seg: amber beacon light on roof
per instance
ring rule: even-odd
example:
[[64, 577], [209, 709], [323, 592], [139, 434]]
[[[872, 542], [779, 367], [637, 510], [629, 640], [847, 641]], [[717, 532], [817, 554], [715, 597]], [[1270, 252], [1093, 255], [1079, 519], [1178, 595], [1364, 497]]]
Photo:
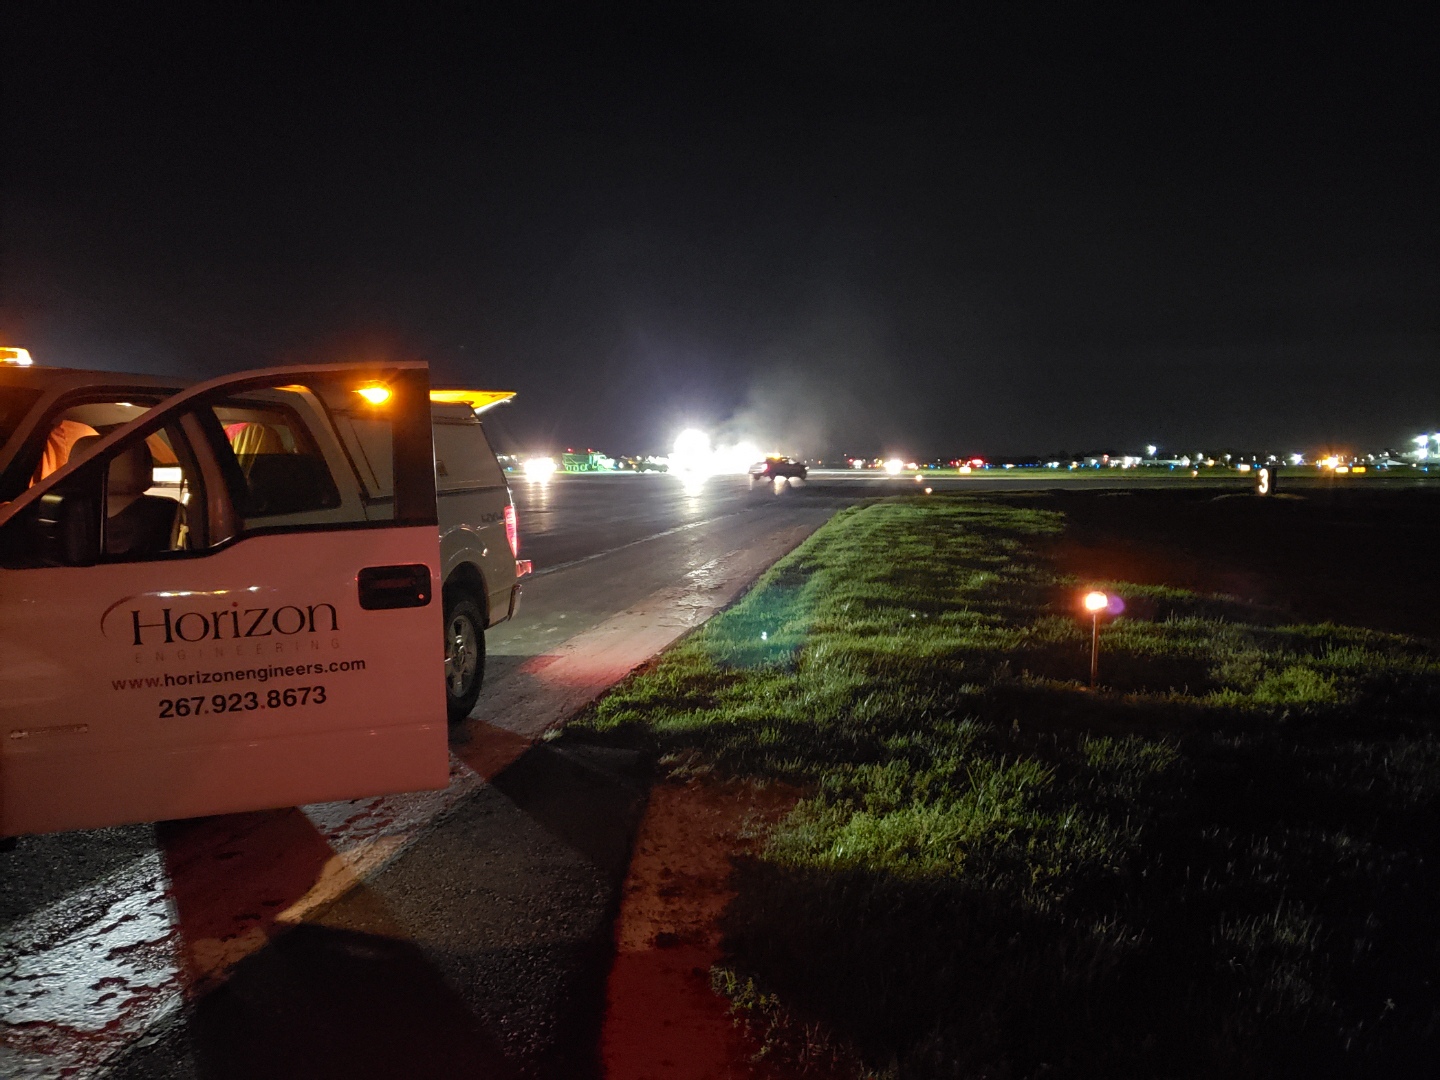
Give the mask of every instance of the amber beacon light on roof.
[[516, 392], [466, 389], [431, 389], [429, 397], [433, 403], [462, 403], [468, 405], [476, 414], [494, 406], [508, 401], [514, 397]]
[[391, 395], [389, 388], [383, 385], [367, 385], [357, 389], [356, 393], [371, 405], [381, 406], [390, 399]]
[[0, 364], [6, 364], [25, 367], [32, 366], [34, 362], [28, 350], [23, 348], [0, 346]]
[[[516, 394], [512, 391], [496, 391], [465, 389], [433, 389], [428, 393], [432, 403], [443, 404], [463, 404], [468, 406], [477, 414], [493, 406], [511, 400]], [[390, 389], [383, 384], [375, 383], [357, 388], [355, 392], [370, 405], [379, 406], [386, 404], [392, 395]]]

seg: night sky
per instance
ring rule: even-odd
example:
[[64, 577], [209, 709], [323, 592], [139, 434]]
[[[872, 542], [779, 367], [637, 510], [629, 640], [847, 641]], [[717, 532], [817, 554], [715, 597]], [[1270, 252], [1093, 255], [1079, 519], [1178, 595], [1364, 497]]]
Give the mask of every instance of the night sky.
[[515, 449], [661, 450], [690, 422], [801, 453], [1000, 454], [1094, 448], [1379, 448], [1440, 427], [1440, 78], [1423, 5], [1241, 7], [778, 4], [532, 5], [94, 5], [17, 0], [4, 5], [0, 342], [28, 346], [41, 363], [205, 375], [292, 360], [424, 357], [438, 382], [519, 390], [494, 426]]

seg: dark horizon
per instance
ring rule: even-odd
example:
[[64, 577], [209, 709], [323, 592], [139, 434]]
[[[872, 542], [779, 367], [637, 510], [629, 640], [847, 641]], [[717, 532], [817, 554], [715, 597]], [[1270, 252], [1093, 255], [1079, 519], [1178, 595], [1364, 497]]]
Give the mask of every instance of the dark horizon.
[[438, 381], [518, 390], [496, 425], [516, 447], [662, 450], [685, 425], [760, 439], [797, 454], [1014, 455], [1049, 446], [1395, 447], [1440, 425], [1440, 277], [1436, 271], [1437, 88], [1428, 68], [1435, 35], [1409, 7], [1323, 11], [1069, 8], [1048, 12], [744, 4], [484, 12], [458, 5], [327, 10], [61, 4], [7, 9], [0, 107], [8, 156], [0, 221], [0, 342], [27, 346], [41, 363], [205, 375], [289, 360], [413, 355], [430, 360]]

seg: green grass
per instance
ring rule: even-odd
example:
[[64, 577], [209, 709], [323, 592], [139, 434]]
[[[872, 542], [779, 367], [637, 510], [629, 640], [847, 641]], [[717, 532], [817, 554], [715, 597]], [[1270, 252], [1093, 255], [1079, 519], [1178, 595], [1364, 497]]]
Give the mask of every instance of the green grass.
[[1289, 625], [1231, 599], [1111, 581], [1128, 609], [1103, 629], [1102, 694], [1087, 691], [1089, 624], [1074, 613], [1075, 583], [1057, 577], [1039, 552], [1066, 524], [1028, 499], [899, 498], [844, 512], [764, 576], [752, 593], [604, 699], [567, 737], [646, 743], [674, 774], [703, 771], [797, 784], [808, 794], [770, 836], [762, 857], [737, 864], [738, 895], [727, 914], [727, 980], [794, 1015], [820, 1019], [855, 1045], [876, 1074], [908, 1077], [1406, 1075], [1428, 1068], [1440, 1017], [1437, 899], [1440, 661], [1416, 640], [1334, 625]]

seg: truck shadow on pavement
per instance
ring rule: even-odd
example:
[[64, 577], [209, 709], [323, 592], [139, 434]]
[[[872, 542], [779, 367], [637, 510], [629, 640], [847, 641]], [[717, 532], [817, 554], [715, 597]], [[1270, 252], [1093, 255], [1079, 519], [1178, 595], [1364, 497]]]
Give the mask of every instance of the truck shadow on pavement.
[[[650, 762], [635, 751], [540, 742], [531, 746], [380, 873], [235, 965], [227, 977], [117, 1063], [111, 1077], [277, 1078], [468, 1077], [583, 1078], [600, 1075], [597, 1047], [613, 945], [612, 930], [632, 845], [647, 799]], [[183, 892], [176, 896], [181, 934], [205, 934], [206, 912], [187, 909]]]

